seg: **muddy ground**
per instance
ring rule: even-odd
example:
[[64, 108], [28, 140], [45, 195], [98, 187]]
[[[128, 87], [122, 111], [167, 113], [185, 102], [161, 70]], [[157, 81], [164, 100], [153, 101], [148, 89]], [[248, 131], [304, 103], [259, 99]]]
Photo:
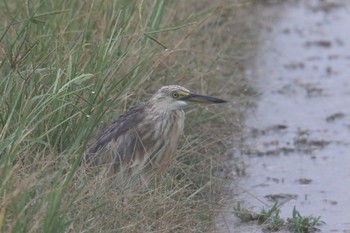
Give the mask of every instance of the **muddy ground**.
[[245, 174], [234, 188], [233, 203], [229, 203], [226, 214], [222, 215], [221, 228], [223, 232], [262, 232], [261, 227], [251, 224], [241, 224], [229, 211], [237, 200], [245, 207], [257, 210], [271, 206], [274, 202], [283, 203], [281, 215], [284, 218], [292, 217], [293, 206], [303, 215], [321, 216], [325, 224], [318, 228], [323, 232], [350, 232], [350, 85], [350, 1], [309, 0], [307, 1], [284, 1], [278, 4], [258, 4], [254, 10], [253, 17], [257, 17], [260, 38], [258, 53], [255, 60], [247, 71], [260, 95], [257, 99], [256, 106], [250, 109], [246, 123], [247, 129], [242, 146], [236, 152], [234, 156], [240, 156], [246, 165]]

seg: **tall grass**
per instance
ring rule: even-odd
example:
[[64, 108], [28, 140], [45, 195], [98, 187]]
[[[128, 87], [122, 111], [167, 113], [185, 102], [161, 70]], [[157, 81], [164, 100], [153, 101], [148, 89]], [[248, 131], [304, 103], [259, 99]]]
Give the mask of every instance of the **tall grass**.
[[[210, 37], [202, 37], [208, 32], [215, 33], [227, 26], [227, 12], [234, 16], [239, 6], [233, 4], [224, 7], [225, 1], [213, 5], [203, 6], [196, 2], [159, 0], [151, 1], [122, 0], [108, 1], [99, 0], [91, 1], [53, 0], [13, 1], [0, 1], [0, 15], [3, 22], [0, 29], [0, 198], [0, 232], [183, 232], [198, 231], [211, 228], [213, 209], [222, 201], [219, 192], [221, 181], [213, 174], [219, 167], [214, 157], [230, 147], [232, 112], [212, 109], [189, 112], [188, 127], [176, 160], [157, 186], [151, 187], [146, 191], [130, 192], [134, 180], [122, 180], [118, 177], [99, 179], [91, 175], [78, 172], [80, 158], [89, 141], [113, 118], [129, 106], [147, 97], [153, 91], [165, 84], [178, 83], [218, 94], [227, 84], [238, 83], [221, 73], [216, 81], [209, 78], [217, 72], [214, 68], [220, 60], [223, 69], [227, 69], [226, 58], [237, 56], [228, 50], [232, 40], [226, 41], [218, 47], [228, 56], [222, 59], [215, 55], [215, 41], [209, 42]], [[201, 49], [208, 46], [207, 56], [201, 57]], [[236, 86], [222, 93], [227, 97]], [[231, 68], [229, 76], [240, 73]], [[244, 88], [246, 84], [241, 81], [237, 88]], [[238, 58], [234, 63], [239, 64], [243, 59]], [[212, 88], [210, 84], [219, 84]]]

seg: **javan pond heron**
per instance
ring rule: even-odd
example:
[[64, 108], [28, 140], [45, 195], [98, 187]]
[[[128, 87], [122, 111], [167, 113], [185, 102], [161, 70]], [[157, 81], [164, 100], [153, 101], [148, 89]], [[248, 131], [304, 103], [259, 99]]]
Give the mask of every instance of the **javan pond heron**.
[[177, 85], [163, 86], [145, 103], [132, 107], [122, 115], [107, 128], [90, 146], [85, 152], [83, 162], [88, 165], [100, 165], [107, 166], [109, 171], [116, 172], [123, 170], [131, 171], [137, 169], [147, 176], [153, 175], [157, 172], [163, 172], [172, 160], [175, 154], [179, 139], [183, 132], [185, 116], [183, 109], [190, 103], [206, 104], [217, 103], [225, 103], [226, 101], [215, 97], [200, 95], [192, 93], [185, 88]]

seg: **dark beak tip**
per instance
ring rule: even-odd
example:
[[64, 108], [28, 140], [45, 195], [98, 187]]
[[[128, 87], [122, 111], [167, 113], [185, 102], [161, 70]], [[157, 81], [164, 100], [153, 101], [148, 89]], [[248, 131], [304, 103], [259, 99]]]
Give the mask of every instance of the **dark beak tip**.
[[213, 97], [215, 98], [210, 101], [215, 104], [227, 103], [228, 101], [221, 99]]

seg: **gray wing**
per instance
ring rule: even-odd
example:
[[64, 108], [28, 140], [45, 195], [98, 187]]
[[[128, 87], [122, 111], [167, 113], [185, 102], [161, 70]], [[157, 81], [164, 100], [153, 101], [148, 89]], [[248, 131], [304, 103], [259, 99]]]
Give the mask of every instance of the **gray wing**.
[[[99, 156], [99, 152], [107, 147], [109, 143], [115, 142], [119, 137], [124, 136], [129, 130], [133, 130], [142, 120], [145, 116], [145, 105], [139, 105], [131, 108], [122, 115], [115, 121], [104, 131], [102, 133], [89, 147], [85, 152], [84, 157], [85, 162], [90, 163], [95, 156]], [[130, 145], [124, 145], [123, 148], [116, 148], [117, 150], [121, 149], [124, 151], [120, 151], [122, 157], [125, 153], [128, 153], [127, 148], [132, 148], [132, 145], [136, 145], [137, 136], [131, 136], [125, 143]], [[131, 134], [134, 135], [135, 133]]]

